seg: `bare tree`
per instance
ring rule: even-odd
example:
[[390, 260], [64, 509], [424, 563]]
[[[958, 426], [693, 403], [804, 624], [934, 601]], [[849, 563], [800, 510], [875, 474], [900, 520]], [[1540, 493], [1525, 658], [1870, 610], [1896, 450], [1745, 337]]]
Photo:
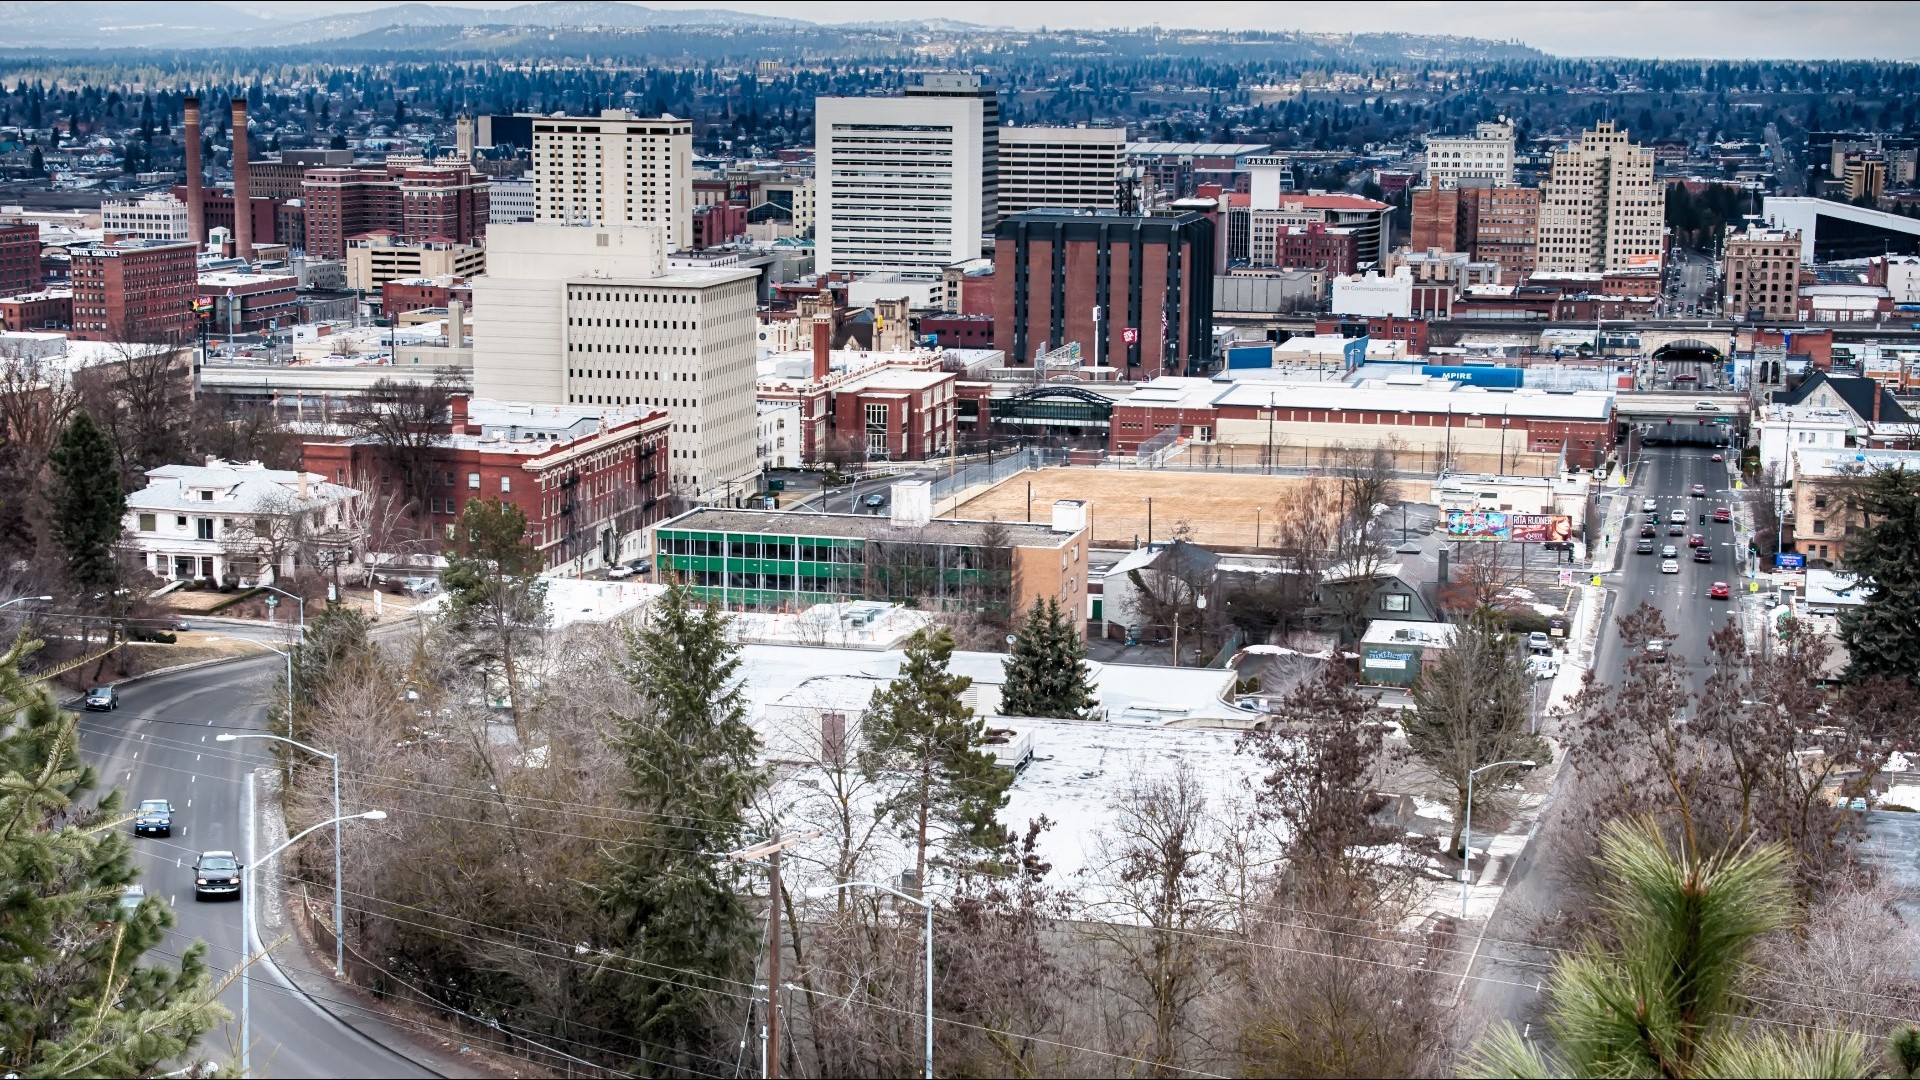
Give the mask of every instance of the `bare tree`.
[[5, 485], [0, 497], [0, 542], [16, 558], [42, 565], [53, 557], [47, 517], [48, 456], [79, 403], [70, 381], [50, 363], [25, 351], [24, 347], [0, 343], [0, 481]]
[[1367, 547], [1374, 546], [1373, 525], [1377, 512], [1396, 501], [1398, 496], [1398, 485], [1395, 475], [1396, 458], [1403, 452], [1403, 444], [1395, 437], [1391, 437], [1370, 447], [1344, 447], [1336, 451], [1334, 473], [1338, 487], [1340, 529], [1337, 538], [1343, 552], [1350, 556]]
[[1184, 645], [1204, 652], [1210, 631], [1223, 619], [1218, 603], [1208, 608], [1214, 588], [1218, 558], [1211, 551], [1189, 542], [1190, 529], [1182, 531], [1177, 525], [1175, 539], [1161, 550], [1150, 566], [1127, 572], [1143, 626], [1162, 628], [1174, 641], [1173, 664], [1180, 665], [1179, 648]]
[[469, 392], [464, 377], [445, 371], [429, 383], [382, 379], [375, 383], [345, 419], [349, 425], [377, 444], [384, 464], [400, 478], [400, 491], [416, 511], [432, 485], [432, 464], [438, 439], [444, 436], [454, 395]]
[[194, 404], [189, 444], [192, 454], [238, 461], [258, 460], [269, 468], [290, 470], [300, 468], [302, 449], [300, 436], [288, 427], [272, 406], [250, 402], [238, 402], [224, 394], [202, 393]]
[[1771, 556], [1777, 551], [1784, 515], [1791, 498], [1791, 484], [1783, 477], [1778, 463], [1763, 465], [1750, 478], [1750, 483], [1742, 496], [1753, 522], [1753, 541], [1761, 560], [1771, 566]]
[[114, 442], [124, 485], [130, 489], [140, 485], [147, 469], [184, 460], [190, 451], [192, 438], [192, 352], [175, 344], [142, 341], [123, 341], [112, 344], [110, 358], [74, 373], [77, 397]]

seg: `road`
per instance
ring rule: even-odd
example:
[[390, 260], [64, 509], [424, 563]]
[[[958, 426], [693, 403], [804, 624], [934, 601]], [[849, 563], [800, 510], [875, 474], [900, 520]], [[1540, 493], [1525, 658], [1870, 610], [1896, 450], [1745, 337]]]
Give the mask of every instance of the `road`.
[[1765, 140], [1775, 169], [1777, 191], [1783, 196], [1799, 196], [1805, 193], [1806, 172], [1804, 163], [1794, 154], [1786, 148], [1776, 124], [1767, 124], [1764, 131]]
[[[1663, 611], [1671, 636], [1675, 662], [1694, 661], [1688, 680], [1697, 689], [1704, 686], [1707, 671], [1698, 662], [1705, 656], [1707, 639], [1734, 611], [1733, 602], [1709, 599], [1711, 583], [1724, 580], [1737, 589], [1741, 582], [1734, 526], [1711, 522], [1711, 507], [1731, 503], [1726, 465], [1710, 461], [1711, 447], [1647, 447], [1637, 480], [1627, 491], [1631, 503], [1618, 571], [1604, 575], [1612, 599], [1593, 670], [1602, 682], [1620, 681], [1628, 658], [1612, 626], [1618, 616], [1646, 600]], [[1548, 956], [1538, 947], [1513, 944], [1528, 939], [1537, 920], [1558, 910], [1560, 883], [1551, 870], [1537, 865], [1537, 857], [1555, 824], [1552, 813], [1516, 862], [1465, 989], [1475, 1025], [1500, 1018], [1519, 1026], [1536, 1020], [1541, 997], [1537, 987], [1549, 977]], [[1660, 556], [1633, 553], [1644, 498], [1654, 497], [1662, 523], [1655, 545], [1671, 543], [1680, 549], [1679, 574], [1662, 574]], [[1685, 537], [1667, 538], [1666, 519], [1674, 508], [1686, 512], [1686, 531], [1704, 533], [1716, 555], [1711, 566], [1690, 561]], [[1688, 495], [1695, 483], [1708, 489], [1706, 499]], [[1708, 524], [1697, 524], [1697, 515], [1708, 513]], [[1558, 790], [1566, 791], [1568, 776], [1561, 776]], [[1578, 767], [1575, 758], [1564, 767]]]
[[[885, 516], [890, 502], [890, 484], [906, 480], [932, 479], [945, 465], [904, 468], [895, 474], [858, 482], [848, 486], [824, 490], [808, 504], [807, 509], [826, 512], [849, 513], [864, 513]], [[867, 498], [878, 494], [885, 501], [878, 507], [865, 506]]]
[[[270, 762], [266, 743], [216, 744], [214, 737], [221, 731], [259, 729], [265, 717], [268, 694], [284, 670], [278, 656], [261, 658], [125, 684], [118, 712], [82, 714], [82, 754], [98, 768], [103, 787], [119, 787], [129, 808], [143, 798], [168, 798], [175, 806], [173, 837], [136, 839], [136, 852], [147, 893], [172, 907], [176, 923], [153, 958], [173, 957], [194, 940], [208, 943], [208, 966], [216, 973], [234, 968], [244, 955], [239, 903], [194, 900], [191, 868], [197, 854], [208, 849], [229, 849], [250, 864], [245, 777], [252, 768]], [[315, 1006], [270, 965], [261, 964], [250, 972], [255, 1075], [260, 1077], [435, 1076]], [[202, 1045], [213, 1058], [236, 1058], [240, 1043], [237, 1020], [207, 1035]], [[240, 1013], [237, 981], [220, 999], [236, 1017]], [[277, 951], [298, 950], [291, 941]]]
[[1717, 311], [1717, 277], [1714, 260], [1702, 253], [1677, 247], [1671, 254], [1671, 266], [1666, 311], [1671, 315], [1697, 315], [1706, 317]]

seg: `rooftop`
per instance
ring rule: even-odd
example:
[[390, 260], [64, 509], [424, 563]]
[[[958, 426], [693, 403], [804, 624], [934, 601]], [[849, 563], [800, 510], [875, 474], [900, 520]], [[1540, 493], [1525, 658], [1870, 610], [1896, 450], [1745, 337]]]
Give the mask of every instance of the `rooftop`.
[[987, 530], [995, 525], [1005, 530], [1011, 546], [1052, 548], [1064, 545], [1074, 534], [1055, 532], [1049, 526], [1036, 523], [934, 518], [923, 527], [895, 528], [889, 516], [801, 511], [773, 511], [704, 507], [695, 509], [661, 523], [655, 528], [779, 536], [859, 538], [878, 540], [906, 540], [952, 546], [979, 546], [987, 540]]
[[[268, 469], [259, 462], [234, 463], [211, 458], [203, 465], [169, 465], [147, 470], [147, 486], [128, 495], [126, 505], [130, 511], [186, 511], [230, 513], [283, 512], [326, 505], [357, 494], [356, 490], [328, 482], [319, 474], [301, 471]], [[212, 492], [212, 498], [202, 497], [201, 492]]]

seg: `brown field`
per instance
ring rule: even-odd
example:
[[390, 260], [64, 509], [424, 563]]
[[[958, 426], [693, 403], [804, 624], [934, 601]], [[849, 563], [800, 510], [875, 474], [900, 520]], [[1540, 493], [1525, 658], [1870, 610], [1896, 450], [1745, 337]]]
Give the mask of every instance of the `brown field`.
[[[1301, 477], [1167, 470], [1120, 470], [1073, 467], [1057, 467], [1018, 474], [962, 503], [954, 517], [1028, 521], [1029, 483], [1031, 488], [1032, 521], [1050, 521], [1052, 503], [1060, 498], [1089, 501], [1093, 542], [1096, 546], [1127, 547], [1148, 539], [1148, 497], [1152, 500], [1152, 539], [1167, 540], [1181, 521], [1191, 524], [1193, 542], [1209, 546], [1254, 549], [1257, 516], [1264, 532], [1274, 508], [1295, 498], [1310, 481]], [[1331, 495], [1332, 480], [1323, 480]]]

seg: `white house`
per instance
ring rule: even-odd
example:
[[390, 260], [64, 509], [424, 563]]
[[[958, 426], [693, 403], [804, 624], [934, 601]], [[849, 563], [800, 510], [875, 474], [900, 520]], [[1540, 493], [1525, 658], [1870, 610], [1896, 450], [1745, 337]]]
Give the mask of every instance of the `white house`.
[[259, 462], [233, 463], [210, 457], [204, 465], [171, 465], [149, 470], [147, 487], [128, 496], [124, 525], [128, 542], [149, 572], [165, 580], [190, 579], [219, 584], [260, 585], [358, 557], [356, 524], [359, 492], [309, 472], [268, 469]]

